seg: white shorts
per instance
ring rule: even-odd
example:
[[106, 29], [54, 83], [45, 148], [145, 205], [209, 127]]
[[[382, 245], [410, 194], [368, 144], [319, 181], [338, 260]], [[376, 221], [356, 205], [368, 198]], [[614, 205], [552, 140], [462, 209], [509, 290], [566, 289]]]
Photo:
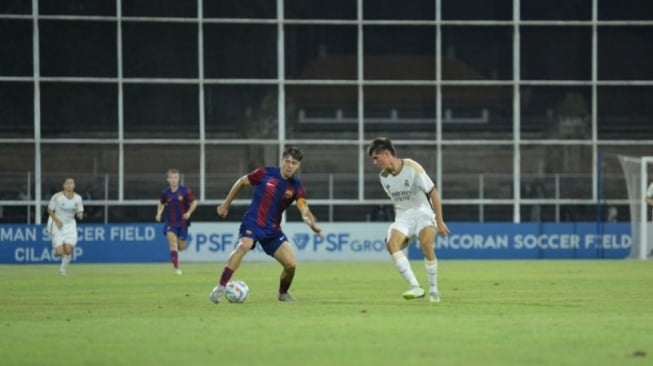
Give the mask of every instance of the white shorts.
[[53, 221], [49, 220], [48, 223], [48, 231], [50, 235], [52, 242], [52, 247], [55, 248], [64, 244], [68, 244], [74, 246], [77, 244], [78, 239], [76, 225], [76, 221], [66, 224], [60, 229], [55, 225]]
[[435, 218], [435, 214], [430, 214], [420, 211], [410, 211], [396, 217], [394, 222], [390, 226], [388, 230], [386, 240], [388, 240], [393, 229], [398, 231], [405, 235], [407, 239], [410, 239], [417, 236], [424, 228], [430, 226], [436, 228]]

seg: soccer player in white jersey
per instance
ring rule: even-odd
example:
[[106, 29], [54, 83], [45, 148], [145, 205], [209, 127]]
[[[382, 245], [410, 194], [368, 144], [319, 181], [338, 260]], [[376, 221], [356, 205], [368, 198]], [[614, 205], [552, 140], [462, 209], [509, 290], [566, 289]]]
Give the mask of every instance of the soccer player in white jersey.
[[59, 273], [65, 277], [67, 268], [71, 260], [71, 255], [78, 239], [77, 234], [76, 222], [75, 218], [82, 220], [84, 210], [81, 196], [74, 192], [75, 186], [75, 182], [73, 178], [66, 178], [63, 183], [63, 190], [54, 194], [51, 199], [48, 206], [48, 212], [49, 216], [47, 225], [48, 231], [51, 237], [53, 247], [57, 256], [61, 256], [62, 260]]
[[412, 237], [417, 237], [424, 255], [425, 266], [429, 284], [430, 302], [435, 303], [440, 302], [437, 280], [438, 270], [438, 264], [434, 248], [434, 244], [436, 232], [441, 235], [447, 235], [449, 231], [443, 220], [440, 196], [433, 182], [418, 162], [406, 158], [402, 159], [396, 156], [396, 151], [390, 139], [381, 137], [373, 140], [368, 148], [368, 153], [374, 163], [380, 170], [380, 182], [387, 195], [393, 201], [395, 212], [395, 220], [389, 227], [386, 238], [386, 245], [398, 271], [409, 284], [409, 289], [402, 294], [406, 300], [425, 297], [425, 291], [418, 282], [408, 259], [403, 252]]

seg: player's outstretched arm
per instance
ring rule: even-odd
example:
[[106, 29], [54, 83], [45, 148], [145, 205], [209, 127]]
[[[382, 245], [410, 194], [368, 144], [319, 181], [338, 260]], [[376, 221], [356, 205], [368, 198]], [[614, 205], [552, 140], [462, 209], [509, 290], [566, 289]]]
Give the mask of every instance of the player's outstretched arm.
[[317, 224], [316, 218], [310, 210], [306, 201], [304, 198], [300, 198], [297, 202], [297, 207], [301, 214], [303, 221], [310, 227], [312, 231], [316, 233], [320, 236], [322, 236], [322, 230]]
[[189, 220], [192, 214], [193, 214], [197, 207], [197, 201], [196, 199], [192, 201], [188, 210], [183, 216], [184, 219]]
[[226, 197], [223, 203], [217, 207], [217, 214], [221, 217], [225, 218], [227, 216], [231, 203], [239, 193], [243, 187], [250, 184], [249, 180], [246, 174], [237, 180], [232, 187]]
[[164, 204], [160, 202], [159, 202], [157, 206], [157, 212], [155, 218], [156, 221], [159, 222], [161, 221], [162, 215], [164, 208]]
[[441, 201], [440, 196], [435, 186], [429, 193], [429, 197], [431, 201], [433, 209], [435, 213], [436, 217], [436, 222], [438, 234], [445, 236], [449, 233], [449, 230], [445, 223], [443, 218]]

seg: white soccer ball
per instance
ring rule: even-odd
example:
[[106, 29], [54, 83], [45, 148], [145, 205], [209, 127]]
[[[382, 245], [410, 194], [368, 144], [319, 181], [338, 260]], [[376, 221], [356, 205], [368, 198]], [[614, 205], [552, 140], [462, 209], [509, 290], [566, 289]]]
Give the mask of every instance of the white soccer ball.
[[228, 301], [234, 303], [242, 303], [246, 301], [248, 297], [249, 293], [249, 287], [244, 281], [240, 280], [236, 280], [227, 283], [226, 288], [225, 296]]

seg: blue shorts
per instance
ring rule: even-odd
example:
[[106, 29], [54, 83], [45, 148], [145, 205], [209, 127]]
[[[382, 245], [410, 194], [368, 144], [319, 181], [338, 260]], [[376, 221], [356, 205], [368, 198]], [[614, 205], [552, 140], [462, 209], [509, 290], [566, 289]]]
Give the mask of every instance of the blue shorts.
[[166, 237], [168, 232], [171, 232], [176, 235], [178, 239], [183, 240], [187, 240], [188, 236], [188, 227], [175, 227], [165, 224], [163, 232]]
[[240, 227], [239, 232], [239, 238], [246, 237], [251, 239], [255, 242], [251, 249], [255, 248], [257, 241], [261, 246], [267, 255], [274, 256], [274, 254], [281, 245], [288, 240], [286, 235], [280, 229], [271, 229], [261, 228], [254, 224], [243, 222]]

